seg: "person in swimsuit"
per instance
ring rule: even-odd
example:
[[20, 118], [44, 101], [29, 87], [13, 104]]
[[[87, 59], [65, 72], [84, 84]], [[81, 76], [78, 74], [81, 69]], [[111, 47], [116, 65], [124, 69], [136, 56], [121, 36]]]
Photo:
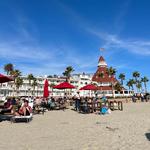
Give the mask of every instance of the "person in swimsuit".
[[18, 112], [14, 113], [18, 116], [29, 116], [30, 114], [31, 112], [32, 114], [32, 110], [28, 103], [29, 103], [26, 99], [24, 102], [24, 105], [20, 108]]

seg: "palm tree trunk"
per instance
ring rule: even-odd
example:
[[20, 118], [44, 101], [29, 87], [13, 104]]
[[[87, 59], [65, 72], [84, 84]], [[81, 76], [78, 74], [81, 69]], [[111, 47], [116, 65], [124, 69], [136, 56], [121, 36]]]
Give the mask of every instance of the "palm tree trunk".
[[33, 88], [33, 96], [35, 96], [35, 85]]
[[14, 80], [13, 87], [13, 91], [12, 96], [15, 96], [15, 78]]
[[[67, 82], [70, 83], [70, 77], [71, 76], [67, 77]], [[71, 90], [70, 88], [67, 95], [69, 95], [70, 97]]]
[[145, 92], [146, 93], [147, 93], [147, 89], [146, 82], [144, 82]]
[[130, 95], [130, 85], [129, 88], [128, 92]]
[[115, 94], [113, 82], [112, 83], [112, 94], [113, 98], [115, 98]]
[[37, 98], [38, 96], [38, 85], [37, 87]]

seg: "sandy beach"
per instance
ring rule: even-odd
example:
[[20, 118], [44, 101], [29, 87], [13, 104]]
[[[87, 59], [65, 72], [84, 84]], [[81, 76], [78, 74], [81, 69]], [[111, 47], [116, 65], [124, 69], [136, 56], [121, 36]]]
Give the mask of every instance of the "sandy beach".
[[80, 114], [72, 110], [68, 109], [64, 111], [51, 111], [47, 112], [43, 115], [34, 115], [33, 120], [29, 123], [11, 123], [7, 121], [0, 122], [0, 150], [49, 150], [111, 150], [139, 150], [143, 149], [147, 150], [150, 149], [150, 103], [128, 103], [124, 105], [124, 111], [114, 111], [109, 115], [101, 116], [103, 115], [89, 114]]

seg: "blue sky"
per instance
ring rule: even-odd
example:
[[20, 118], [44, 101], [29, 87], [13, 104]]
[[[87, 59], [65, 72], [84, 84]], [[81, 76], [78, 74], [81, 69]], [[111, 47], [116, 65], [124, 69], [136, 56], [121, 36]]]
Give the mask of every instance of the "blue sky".
[[[102, 54], [106, 60], [108, 65], [117, 68], [117, 75], [122, 72], [126, 74], [127, 79], [132, 78], [132, 71], [139, 71], [141, 75], [150, 78], [149, 64], [150, 62], [150, 21], [149, 17], [150, 11], [149, 7], [150, 5], [150, 0], [1, 0], [0, 3], [0, 55], [1, 61], [0, 68], [0, 72], [4, 73], [3, 68], [4, 64], [9, 63], [13, 63], [17, 69], [20, 69], [24, 75], [31, 73], [38, 75], [61, 74], [68, 65], [74, 66], [75, 73], [79, 73], [83, 72], [92, 73], [96, 72], [98, 58]], [[104, 47], [106, 51], [100, 52], [99, 50], [100, 47]]]

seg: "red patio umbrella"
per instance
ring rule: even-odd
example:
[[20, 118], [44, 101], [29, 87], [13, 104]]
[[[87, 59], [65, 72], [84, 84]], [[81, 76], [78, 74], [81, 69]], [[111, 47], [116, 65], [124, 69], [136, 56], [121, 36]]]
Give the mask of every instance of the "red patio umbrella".
[[89, 96], [91, 96], [91, 91], [93, 91], [97, 90], [97, 87], [96, 86], [92, 84], [89, 84], [85, 86], [80, 88], [79, 90], [89, 90], [90, 91]]
[[76, 87], [67, 82], [62, 82], [64, 83], [61, 83], [53, 87], [53, 88], [60, 89], [72, 89]]
[[97, 87], [96, 86], [92, 84], [89, 84], [85, 86], [80, 88], [79, 90], [97, 90]]
[[49, 97], [49, 93], [48, 86], [49, 88], [48, 80], [46, 79], [44, 84], [44, 88], [43, 97], [45, 98]]
[[13, 79], [7, 76], [0, 74], [0, 83], [9, 82], [9, 81], [13, 81]]

